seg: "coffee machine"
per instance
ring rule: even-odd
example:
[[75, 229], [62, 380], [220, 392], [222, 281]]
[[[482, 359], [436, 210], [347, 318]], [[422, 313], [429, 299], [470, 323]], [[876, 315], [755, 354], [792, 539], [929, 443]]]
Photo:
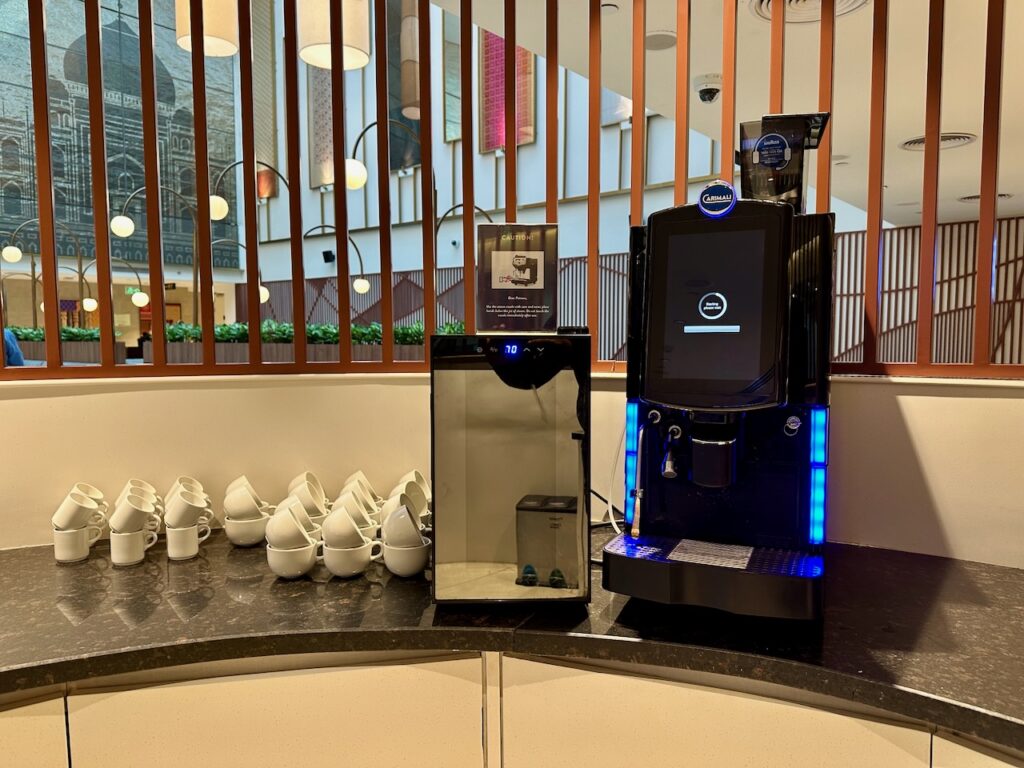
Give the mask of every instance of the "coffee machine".
[[539, 260], [537, 257], [517, 255], [512, 258], [513, 272], [511, 279], [512, 284], [522, 287], [528, 287], [533, 285], [537, 282], [539, 269]]
[[744, 615], [811, 620], [821, 616], [829, 406], [829, 354], [834, 217], [830, 214], [801, 215], [787, 202], [737, 199], [731, 184], [716, 180], [699, 195], [699, 202], [652, 213], [645, 227], [632, 227], [630, 244], [624, 530], [603, 551], [603, 585], [608, 590], [660, 603], [702, 606]]

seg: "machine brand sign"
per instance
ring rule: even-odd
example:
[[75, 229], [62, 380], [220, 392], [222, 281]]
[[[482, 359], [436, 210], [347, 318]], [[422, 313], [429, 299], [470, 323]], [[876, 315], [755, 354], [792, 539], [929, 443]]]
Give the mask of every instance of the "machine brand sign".
[[702, 213], [711, 218], [717, 218], [724, 217], [732, 211], [736, 203], [736, 194], [732, 185], [721, 179], [709, 183], [701, 192], [698, 199], [698, 207]]

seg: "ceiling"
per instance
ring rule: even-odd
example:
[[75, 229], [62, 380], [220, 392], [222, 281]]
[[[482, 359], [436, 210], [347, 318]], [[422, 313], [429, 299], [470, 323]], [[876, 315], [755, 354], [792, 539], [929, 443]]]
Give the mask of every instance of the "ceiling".
[[[901, 0], [889, 3], [889, 23], [885, 137], [884, 220], [900, 226], [920, 223], [924, 153], [900, 149], [901, 141], [924, 134], [928, 0]], [[833, 126], [833, 154], [848, 156], [832, 167], [833, 196], [862, 210], [866, 206], [871, 48], [872, 2], [836, 20]], [[982, 0], [946, 0], [942, 130], [972, 133], [980, 137], [984, 78], [985, 4]], [[756, 119], [768, 111], [769, 23], [751, 12], [752, 0], [738, 0], [737, 61], [737, 122]], [[1008, 138], [1024, 135], [1024, 110], [1019, 105], [1024, 92], [1024, 66], [1004, 66], [1001, 129], [999, 191], [1014, 196], [999, 203], [999, 217], [1024, 215], [1024, 147]], [[819, 28], [817, 23], [789, 23], [786, 28], [785, 105], [786, 112], [817, 111]], [[939, 221], [959, 221], [977, 218], [979, 205], [959, 202], [957, 198], [979, 193], [981, 138], [971, 144], [940, 152]], [[605, 87], [629, 97], [632, 17], [632, 0], [616, 0], [619, 10], [602, 14], [602, 80]], [[690, 76], [721, 72], [722, 38], [722, 3], [717, 0], [691, 0]], [[560, 64], [583, 75], [587, 75], [587, 0], [560, 0], [559, 5]], [[670, 118], [675, 112], [675, 47], [647, 53], [647, 107]], [[517, 0], [517, 33], [519, 45], [544, 55], [544, 0]], [[721, 102], [701, 104], [690, 82], [690, 126], [715, 139], [721, 134]], [[676, 0], [647, 0], [647, 33], [675, 29]], [[1009, 0], [1006, 15], [1007, 60], [1013, 61], [1013, 44], [1024, 32], [1024, 0]], [[502, 1], [475, 2], [474, 22], [496, 33], [503, 32]], [[459, 0], [434, 0], [435, 4], [457, 14]], [[817, 0], [788, 0], [803, 7]]]

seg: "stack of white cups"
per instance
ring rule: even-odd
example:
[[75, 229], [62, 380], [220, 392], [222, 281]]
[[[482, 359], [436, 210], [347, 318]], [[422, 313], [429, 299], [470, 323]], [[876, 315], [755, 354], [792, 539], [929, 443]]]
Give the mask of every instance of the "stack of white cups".
[[266, 525], [267, 557], [270, 568], [277, 576], [287, 579], [296, 579], [306, 574], [319, 562], [323, 560], [322, 551], [321, 526], [313, 523], [300, 502], [293, 496], [289, 496], [278, 505]]
[[[352, 499], [365, 514], [366, 519], [373, 525], [379, 526], [381, 521], [380, 514], [380, 505], [384, 502], [375, 492], [367, 477], [361, 470], [357, 470], [345, 480], [342, 490], [331, 509], [347, 494], [351, 495]], [[362, 528], [366, 527], [365, 521], [356, 518], [357, 525]]]
[[114, 504], [114, 510], [109, 519], [111, 560], [115, 566], [128, 566], [137, 564], [143, 561], [146, 551], [156, 543], [161, 522], [160, 514], [163, 509], [163, 501], [155, 492], [153, 486], [139, 479], [133, 478], [126, 483]]
[[431, 541], [424, 534], [425, 526], [423, 522], [429, 514], [429, 505], [431, 498], [430, 488], [423, 474], [417, 470], [412, 470], [403, 476], [389, 494], [380, 511], [384, 563], [388, 570], [399, 576], [412, 576], [422, 571], [428, 563]]
[[210, 523], [213, 518], [210, 498], [205, 492], [201, 483], [194, 478], [183, 476], [176, 479], [165, 497], [164, 519], [168, 558], [172, 560], [186, 560], [198, 556], [199, 545], [211, 535]]
[[76, 483], [61, 502], [51, 519], [53, 529], [54, 555], [57, 562], [76, 562], [87, 558], [92, 546], [101, 536], [103, 527], [107, 524], [106, 515], [108, 507], [103, 495], [98, 489], [87, 483]]
[[332, 574], [344, 578], [358, 576], [366, 570], [372, 559], [379, 558], [381, 543], [373, 538], [378, 528], [368, 516], [365, 510], [351, 492], [344, 492], [335, 502], [323, 525], [323, 555], [325, 565]]
[[254, 546], [264, 540], [267, 524], [274, 508], [262, 500], [246, 476], [242, 474], [227, 486], [224, 502], [224, 529], [229, 540], [235, 545], [241, 547]]

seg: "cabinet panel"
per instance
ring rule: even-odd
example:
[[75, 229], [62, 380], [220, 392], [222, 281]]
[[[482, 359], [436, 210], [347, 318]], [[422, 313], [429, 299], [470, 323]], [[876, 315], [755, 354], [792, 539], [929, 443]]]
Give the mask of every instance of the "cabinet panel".
[[50, 768], [67, 764], [67, 745], [63, 697], [0, 712], [0, 763], [7, 765], [16, 765], [20, 768]]
[[883, 766], [890, 768], [928, 768], [931, 738], [926, 732], [853, 717], [746, 694], [679, 683], [564, 667], [505, 657], [502, 673], [505, 768], [563, 768], [567, 765], [585, 765], [589, 768], [621, 768], [626, 765], [747, 766], [754, 768], [844, 767]]
[[177, 768], [187, 765], [251, 768], [258, 765], [311, 768], [318, 766], [482, 766], [482, 663], [478, 658], [425, 663], [333, 668], [216, 678], [124, 691], [76, 695], [68, 698], [71, 748], [74, 768], [106, 768], [117, 765], [144, 765], [148, 768]]
[[933, 743], [933, 757], [932, 768], [1024, 768], [1024, 761], [1016, 761], [1008, 757], [998, 757], [993, 754], [975, 749], [943, 737], [935, 736]]

